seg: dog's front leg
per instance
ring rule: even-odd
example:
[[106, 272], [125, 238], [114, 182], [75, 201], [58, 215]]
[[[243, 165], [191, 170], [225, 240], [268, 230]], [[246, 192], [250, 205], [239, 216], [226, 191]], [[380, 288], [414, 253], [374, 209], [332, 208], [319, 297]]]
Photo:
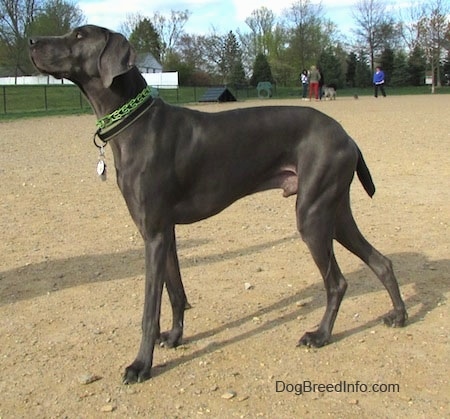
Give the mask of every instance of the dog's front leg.
[[150, 378], [155, 344], [160, 335], [160, 323], [161, 299], [164, 282], [167, 275], [167, 262], [170, 252], [173, 247], [173, 228], [166, 231], [150, 234], [144, 237], [145, 245], [145, 261], [146, 265], [145, 286], [145, 294], [144, 309], [142, 321], [142, 335], [140, 347], [137, 356], [133, 363], [126, 368], [123, 377], [123, 384], [132, 384], [138, 382], [142, 382]]

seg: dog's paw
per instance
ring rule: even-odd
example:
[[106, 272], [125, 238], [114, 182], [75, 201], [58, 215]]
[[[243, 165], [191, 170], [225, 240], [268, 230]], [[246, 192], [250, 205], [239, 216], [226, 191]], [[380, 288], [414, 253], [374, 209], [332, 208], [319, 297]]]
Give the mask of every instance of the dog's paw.
[[318, 331], [313, 331], [315, 332], [306, 332], [302, 338], [299, 341], [297, 345], [298, 347], [301, 346], [314, 347], [318, 348], [323, 346], [327, 344], [329, 341], [329, 337], [324, 335], [323, 333]]
[[151, 371], [150, 373], [151, 367], [145, 367], [143, 363], [134, 361], [135, 362], [126, 368], [122, 378], [122, 384], [128, 385], [137, 383], [141, 383], [151, 378]]
[[383, 321], [386, 326], [393, 327], [405, 327], [408, 316], [406, 311], [399, 311], [391, 310], [383, 319]]
[[172, 329], [172, 330], [165, 332], [161, 333], [159, 338], [158, 340], [159, 346], [167, 348], [175, 348], [182, 344], [182, 331]]

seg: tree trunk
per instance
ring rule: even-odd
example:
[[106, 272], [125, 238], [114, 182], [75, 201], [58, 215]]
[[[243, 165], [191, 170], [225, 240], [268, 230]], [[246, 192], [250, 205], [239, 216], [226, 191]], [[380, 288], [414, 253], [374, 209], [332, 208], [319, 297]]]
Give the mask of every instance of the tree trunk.
[[432, 81], [431, 88], [431, 93], [434, 94], [435, 92], [435, 65], [434, 60], [435, 59], [431, 58], [431, 70], [432, 78], [431, 76]]

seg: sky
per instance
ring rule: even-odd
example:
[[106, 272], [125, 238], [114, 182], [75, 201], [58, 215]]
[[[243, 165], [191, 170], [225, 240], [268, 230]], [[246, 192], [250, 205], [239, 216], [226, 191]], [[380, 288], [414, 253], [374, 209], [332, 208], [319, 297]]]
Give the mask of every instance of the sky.
[[[153, 0], [79, 0], [77, 4], [86, 16], [88, 23], [106, 27], [113, 30], [119, 30], [121, 24], [125, 21], [128, 14], [139, 12], [143, 16], [152, 17], [155, 12], [163, 14], [170, 13], [171, 10], [180, 11], [189, 10], [191, 14], [184, 30], [190, 34], [206, 34], [211, 33], [213, 28], [219, 33], [225, 33], [231, 30], [235, 31], [239, 29], [243, 33], [250, 31], [245, 23], [245, 19], [250, 16], [252, 11], [264, 6], [273, 11], [276, 16], [281, 16], [282, 11], [289, 8], [296, 0]], [[321, 4], [326, 18], [334, 22], [342, 34], [348, 35], [353, 23], [352, 11], [357, 0], [321, 0]], [[313, 3], [319, 3], [319, 1], [312, 0]]]

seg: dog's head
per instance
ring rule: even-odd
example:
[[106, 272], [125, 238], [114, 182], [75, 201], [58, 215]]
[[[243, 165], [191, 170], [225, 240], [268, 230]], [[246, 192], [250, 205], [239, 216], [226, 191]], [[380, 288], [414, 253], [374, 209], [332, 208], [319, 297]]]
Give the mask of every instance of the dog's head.
[[92, 25], [85, 25], [77, 28], [64, 36], [39, 37], [31, 38], [29, 42], [30, 56], [33, 63], [40, 72], [51, 75], [57, 78], [65, 78], [81, 85], [89, 80], [97, 78], [101, 80], [104, 87], [110, 87], [114, 78], [128, 71], [134, 66], [135, 60], [134, 50], [124, 36], [110, 30]]

